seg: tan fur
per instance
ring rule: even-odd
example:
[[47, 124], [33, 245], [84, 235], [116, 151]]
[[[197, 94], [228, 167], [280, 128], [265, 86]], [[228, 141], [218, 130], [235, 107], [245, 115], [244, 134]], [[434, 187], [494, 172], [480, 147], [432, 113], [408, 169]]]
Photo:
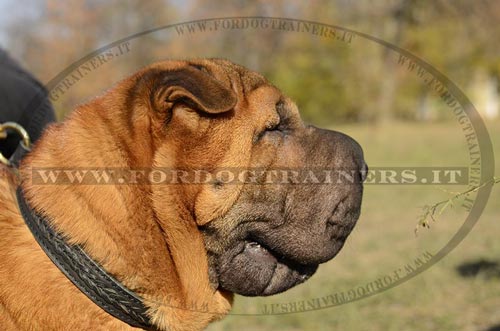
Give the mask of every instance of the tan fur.
[[[207, 257], [202, 237], [197, 227], [224, 213], [237, 198], [241, 189], [237, 184], [218, 191], [204, 185], [31, 185], [32, 169], [39, 167], [201, 167], [249, 166], [252, 156], [241, 151], [250, 151], [254, 132], [275, 116], [273, 108], [281, 94], [261, 77], [221, 60], [198, 60], [194, 62], [207, 67], [215, 77], [236, 94], [238, 100], [232, 116], [217, 120], [202, 117], [181, 107], [164, 110], [174, 112], [166, 128], [163, 114], [151, 111], [147, 94], [130, 104], [127, 98], [143, 74], [154, 68], [169, 69], [184, 68], [190, 63], [169, 61], [154, 65], [121, 82], [103, 95], [77, 108], [63, 123], [50, 126], [34, 149], [22, 163], [21, 178], [28, 200], [33, 207], [49, 216], [55, 228], [69, 237], [72, 243], [82, 244], [89, 254], [125, 285], [145, 298], [154, 324], [160, 330], [200, 330], [213, 320], [219, 319], [229, 311], [233, 296], [211, 288], [208, 277]], [[16, 177], [4, 168], [0, 181], [0, 330], [133, 330], [129, 326], [107, 314], [87, 298], [59, 271], [38, 246], [19, 213], [15, 196]], [[208, 307], [208, 313], [188, 308], [193, 307]]]

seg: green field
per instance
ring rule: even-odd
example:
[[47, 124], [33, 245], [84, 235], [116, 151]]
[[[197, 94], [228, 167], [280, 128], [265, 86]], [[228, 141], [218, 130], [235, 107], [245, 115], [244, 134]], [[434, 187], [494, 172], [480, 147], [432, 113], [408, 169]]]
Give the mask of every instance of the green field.
[[[418, 237], [413, 232], [421, 207], [451, 197], [449, 191], [463, 191], [466, 186], [400, 185], [366, 185], [361, 218], [344, 248], [336, 258], [322, 266], [311, 280], [283, 294], [266, 298], [252, 298], [236, 297], [233, 314], [210, 326], [208, 330], [353, 330], [385, 331], [398, 330], [451, 330], [500, 330], [500, 185], [494, 187], [488, 204], [480, 220], [460, 245], [439, 262], [421, 274], [394, 288], [364, 299], [316, 311], [283, 315], [252, 316], [238, 315], [259, 313], [267, 305], [320, 298], [368, 284], [412, 262], [426, 251], [434, 254], [444, 246], [463, 223], [467, 213], [460, 205], [445, 211], [431, 228], [420, 230]], [[356, 138], [364, 148], [367, 162], [371, 167], [386, 166], [469, 166], [469, 161], [465, 139], [456, 123], [394, 123], [381, 126], [359, 125], [334, 127]], [[500, 121], [487, 122], [495, 150], [500, 147]], [[498, 164], [496, 174], [500, 173]]]

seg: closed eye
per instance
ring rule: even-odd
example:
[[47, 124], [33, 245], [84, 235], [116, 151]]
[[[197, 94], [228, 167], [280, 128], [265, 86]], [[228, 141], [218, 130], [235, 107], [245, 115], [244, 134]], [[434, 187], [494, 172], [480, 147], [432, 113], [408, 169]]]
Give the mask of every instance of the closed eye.
[[267, 125], [264, 131], [265, 132], [280, 131], [281, 127], [280, 126], [280, 122], [276, 122], [278, 123], [271, 123]]
[[279, 132], [278, 127], [278, 125], [274, 125], [271, 127], [267, 127], [263, 130], [262, 130], [255, 135], [253, 141], [255, 143], [259, 142], [265, 135], [274, 132]]

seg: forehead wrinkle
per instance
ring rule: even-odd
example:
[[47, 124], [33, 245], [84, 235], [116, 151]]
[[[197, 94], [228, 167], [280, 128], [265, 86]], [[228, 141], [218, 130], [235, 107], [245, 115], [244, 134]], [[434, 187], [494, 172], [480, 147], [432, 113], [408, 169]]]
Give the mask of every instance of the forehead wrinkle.
[[244, 67], [228, 61], [221, 59], [211, 59], [208, 61], [212, 64], [220, 67], [226, 76], [225, 78], [232, 82], [231, 77], [234, 77], [235, 73], [239, 78], [243, 93], [247, 94], [260, 87], [264, 85], [271, 85], [266, 78]]
[[243, 74], [240, 73], [240, 76], [245, 89], [245, 93], [249, 93], [265, 85], [269, 85], [269, 84], [265, 78], [252, 74], [248, 75], [248, 72], [243, 72]]

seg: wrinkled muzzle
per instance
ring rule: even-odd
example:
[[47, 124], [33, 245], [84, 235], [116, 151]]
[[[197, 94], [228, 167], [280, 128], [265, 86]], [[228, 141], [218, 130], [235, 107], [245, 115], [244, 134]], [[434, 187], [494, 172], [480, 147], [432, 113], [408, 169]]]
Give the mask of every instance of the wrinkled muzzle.
[[238, 201], [224, 217], [207, 225], [203, 230], [208, 250], [211, 269], [211, 278], [223, 289], [247, 296], [272, 295], [286, 290], [308, 279], [316, 270], [318, 265], [332, 259], [341, 249], [359, 217], [363, 188], [362, 184], [367, 170], [361, 147], [351, 138], [341, 133], [308, 126], [294, 142], [304, 156], [303, 166], [295, 168], [268, 169], [274, 172], [275, 182], [246, 185]]

